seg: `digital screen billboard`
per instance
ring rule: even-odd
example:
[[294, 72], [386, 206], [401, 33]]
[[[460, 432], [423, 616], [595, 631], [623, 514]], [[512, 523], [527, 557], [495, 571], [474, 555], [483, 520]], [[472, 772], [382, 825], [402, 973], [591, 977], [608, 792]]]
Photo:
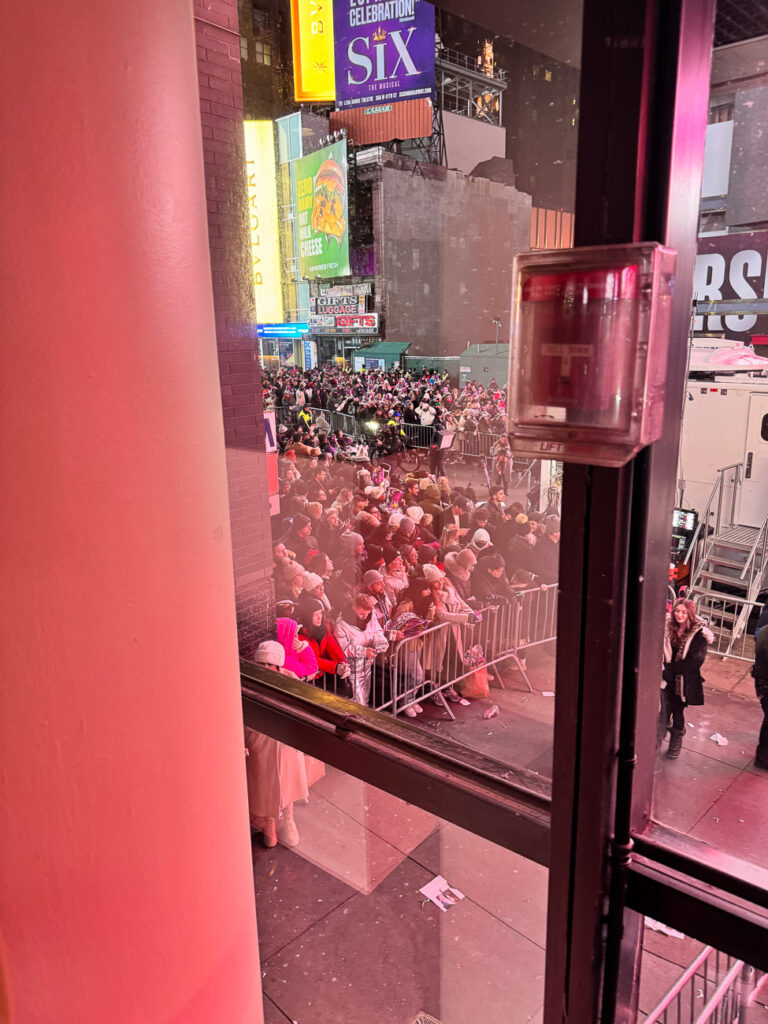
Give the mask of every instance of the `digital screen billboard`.
[[346, 141], [341, 141], [296, 160], [293, 165], [296, 196], [300, 276], [304, 278], [330, 278], [350, 276], [348, 218], [348, 183]]
[[433, 95], [435, 81], [435, 10], [433, 5], [421, 0], [334, 0], [336, 107], [340, 109]]

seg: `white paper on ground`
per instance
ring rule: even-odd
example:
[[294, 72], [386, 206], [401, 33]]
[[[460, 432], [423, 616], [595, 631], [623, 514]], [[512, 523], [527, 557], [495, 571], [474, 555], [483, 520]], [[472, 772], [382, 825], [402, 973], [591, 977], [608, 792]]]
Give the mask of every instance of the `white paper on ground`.
[[541, 696], [546, 697], [553, 697], [555, 696], [555, 692], [553, 691], [541, 691]]
[[450, 886], [446, 879], [439, 874], [419, 890], [427, 899], [435, 904], [441, 911], [446, 912], [461, 900], [465, 898], [464, 894], [454, 887]]
[[709, 738], [720, 746], [727, 746], [729, 742], [727, 738], [722, 735], [718, 732], [716, 732]]

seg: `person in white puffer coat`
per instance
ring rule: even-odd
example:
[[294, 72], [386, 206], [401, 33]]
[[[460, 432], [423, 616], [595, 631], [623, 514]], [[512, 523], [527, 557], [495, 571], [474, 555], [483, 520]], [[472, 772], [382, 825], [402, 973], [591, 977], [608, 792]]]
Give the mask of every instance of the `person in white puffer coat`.
[[348, 682], [352, 689], [352, 699], [364, 705], [369, 703], [374, 662], [377, 655], [386, 652], [389, 647], [388, 638], [373, 614], [374, 600], [370, 595], [360, 594], [354, 596], [334, 627], [334, 635], [344, 654], [350, 670]]

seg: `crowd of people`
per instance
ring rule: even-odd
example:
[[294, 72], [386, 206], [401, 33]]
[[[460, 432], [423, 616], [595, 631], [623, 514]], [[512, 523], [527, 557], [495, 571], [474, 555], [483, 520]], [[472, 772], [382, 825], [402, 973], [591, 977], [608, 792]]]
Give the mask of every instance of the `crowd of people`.
[[[518, 591], [556, 582], [558, 573], [560, 522], [554, 507], [538, 510], [507, 500], [503, 457], [497, 484], [479, 496], [471, 484], [453, 485], [447, 477], [420, 469], [408, 475], [394, 462], [353, 461], [343, 450], [332, 450], [316, 421], [281, 436], [279, 462], [281, 516], [273, 518], [274, 572], [278, 616], [276, 641], [284, 647], [286, 669], [364, 704], [380, 704], [387, 689], [387, 655], [400, 639], [417, 636], [438, 623], [473, 624], [484, 608], [513, 600]], [[425, 694], [440, 685], [446, 645], [456, 641], [454, 631], [446, 630], [420, 646], [408, 672]], [[451, 388], [426, 374], [409, 381], [408, 375], [376, 373], [376, 388], [390, 385], [407, 399], [424, 387], [450, 398]], [[310, 383], [328, 381], [327, 373], [297, 381], [292, 374], [293, 398], [307, 402]], [[351, 378], [348, 386], [361, 402], [369, 402], [368, 383]], [[403, 712], [413, 718], [423, 710], [418, 700], [408, 704]], [[384, 416], [395, 415], [385, 401], [377, 406]], [[463, 699], [451, 686], [445, 692], [452, 701]], [[331, 400], [312, 391], [312, 403]], [[416, 395], [409, 404], [420, 408], [425, 399]]]
[[[458, 388], [452, 386], [447, 375], [428, 370], [412, 371], [395, 368], [354, 373], [333, 366], [309, 371], [286, 369], [264, 374], [265, 409], [290, 409], [294, 415], [291, 434], [303, 439], [310, 425], [317, 425], [316, 441], [322, 451], [351, 456], [353, 447], [352, 431], [333, 430], [331, 421], [324, 413], [341, 413], [355, 423], [354, 434], [358, 437], [368, 436], [371, 446], [366, 455], [392, 454], [406, 446], [411, 435], [407, 427], [426, 427], [438, 450], [441, 435], [450, 431], [457, 436], [456, 450], [461, 450], [469, 440], [482, 434], [504, 434], [507, 393], [492, 380], [487, 387], [475, 381]], [[289, 432], [284, 423], [282, 433]]]

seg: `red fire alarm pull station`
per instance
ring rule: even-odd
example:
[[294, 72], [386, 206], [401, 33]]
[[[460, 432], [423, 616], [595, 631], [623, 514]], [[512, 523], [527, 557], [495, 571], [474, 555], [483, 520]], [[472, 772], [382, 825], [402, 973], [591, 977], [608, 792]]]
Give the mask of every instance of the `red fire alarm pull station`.
[[509, 403], [509, 432], [512, 451], [531, 456], [616, 467], [625, 464], [639, 449], [661, 437], [665, 379], [676, 252], [655, 243], [545, 251], [516, 256], [513, 272], [512, 343], [510, 347]]

